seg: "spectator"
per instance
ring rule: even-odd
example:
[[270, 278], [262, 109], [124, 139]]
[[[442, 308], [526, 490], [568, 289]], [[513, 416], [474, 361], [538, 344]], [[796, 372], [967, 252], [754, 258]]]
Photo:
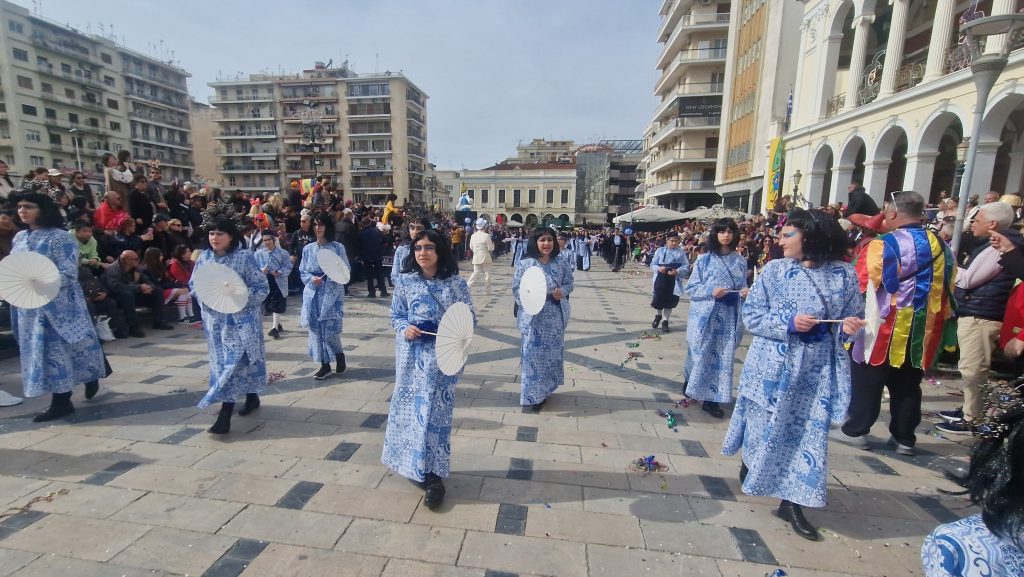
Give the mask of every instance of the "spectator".
[[9, 197], [11, 193], [15, 190], [15, 186], [11, 178], [8, 173], [9, 168], [6, 162], [0, 160], [0, 202], [6, 201]]
[[161, 182], [162, 174], [158, 167], [151, 168], [149, 180], [147, 183], [146, 191], [150, 201], [154, 206], [157, 212], [168, 213], [169, 206], [165, 198], [165, 188]]
[[164, 257], [158, 248], [152, 247], [146, 249], [143, 258], [143, 270], [151, 281], [162, 291], [162, 304], [167, 305], [173, 301], [178, 312], [178, 321], [184, 323], [190, 323], [195, 322], [191, 297], [187, 286], [177, 281], [169, 274], [164, 262]]
[[113, 191], [109, 191], [105, 194], [104, 199], [94, 213], [93, 221], [96, 228], [102, 231], [106, 234], [111, 235], [115, 233], [121, 220], [130, 218], [129, 212], [123, 208], [123, 197], [118, 193]]
[[[385, 283], [385, 274], [382, 266], [383, 252], [383, 236], [381, 231], [369, 217], [363, 219], [361, 232], [359, 234], [360, 257], [363, 265], [367, 284], [367, 290], [369, 298], [376, 298], [378, 289], [382, 297], [389, 296]], [[379, 223], [383, 228], [383, 223]]]
[[178, 283], [188, 286], [191, 279], [194, 263], [191, 258], [191, 249], [184, 245], [179, 245], [172, 250], [171, 256], [167, 262], [167, 269], [169, 277]]
[[145, 335], [139, 328], [135, 309], [138, 304], [143, 304], [152, 308], [153, 328], [159, 330], [169, 330], [173, 328], [164, 321], [163, 301], [161, 291], [139, 271], [139, 256], [133, 251], [124, 251], [116, 262], [107, 267], [101, 278], [128, 323], [130, 336], [142, 339]]
[[128, 210], [138, 226], [138, 229], [145, 231], [151, 227], [155, 213], [154, 207], [148, 196], [146, 178], [142, 175], [138, 175], [133, 180], [131, 190], [128, 197]]
[[12, 209], [4, 209], [0, 211], [0, 261], [10, 254], [14, 236], [19, 230], [15, 223]]
[[[169, 258], [173, 249], [180, 244], [188, 244], [185, 238], [171, 229], [172, 220], [165, 214], [159, 214], [154, 217], [153, 224], [152, 238], [144, 244], [147, 248], [154, 247], [160, 250], [161, 254], [164, 258]], [[180, 221], [172, 221], [177, 223], [176, 227], [179, 233], [181, 230], [181, 225]]]
[[108, 297], [107, 289], [89, 267], [84, 265], [79, 267], [78, 281], [82, 289], [88, 311], [93, 318], [99, 315], [107, 316], [113, 321], [108, 325], [116, 338], [126, 338], [128, 334], [124, 325], [123, 316], [119, 310], [114, 299]]
[[849, 200], [843, 216], [848, 216], [852, 214], [863, 214], [869, 216], [873, 216], [881, 212], [875, 201], [866, 191], [861, 182], [854, 180], [848, 186]]
[[[342, 216], [337, 226], [336, 236], [336, 240], [341, 243], [344, 247], [349, 260], [350, 272], [355, 273], [354, 265], [356, 265], [355, 256], [359, 254], [358, 250], [359, 236], [358, 226], [356, 225], [353, 211], [346, 207], [342, 212]], [[350, 279], [349, 283], [345, 285], [345, 295], [349, 294]]]
[[131, 156], [128, 150], [125, 149], [118, 152], [117, 156], [110, 153], [104, 154], [101, 161], [104, 167], [104, 183], [106, 191], [112, 191], [118, 193], [122, 199], [126, 199], [131, 188], [131, 184], [134, 176], [129, 166], [131, 160]]
[[73, 225], [71, 233], [76, 239], [78, 243], [79, 253], [79, 266], [87, 267], [94, 275], [99, 273], [102, 268], [102, 262], [99, 256], [97, 242], [93, 235], [93, 229], [90, 224], [82, 222], [78, 222]]
[[142, 253], [148, 241], [153, 237], [150, 233], [144, 236], [136, 234], [137, 227], [135, 221], [127, 217], [121, 221], [114, 236], [109, 242], [107, 249], [108, 256], [119, 255], [125, 251], [132, 251], [138, 253]]
[[91, 186], [86, 181], [85, 173], [76, 170], [71, 177], [71, 184], [69, 189], [72, 199], [71, 204], [74, 210], [77, 214], [86, 213], [92, 214], [96, 209], [96, 199]]

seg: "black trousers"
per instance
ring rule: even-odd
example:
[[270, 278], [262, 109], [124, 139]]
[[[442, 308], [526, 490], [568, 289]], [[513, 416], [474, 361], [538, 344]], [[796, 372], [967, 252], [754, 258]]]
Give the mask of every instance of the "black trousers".
[[893, 438], [902, 445], [913, 447], [916, 442], [915, 430], [922, 420], [921, 414], [923, 369], [912, 367], [909, 361], [899, 368], [893, 367], [887, 363], [880, 367], [851, 361], [852, 390], [847, 422], [841, 427], [844, 434], [852, 436], [861, 436], [867, 434], [880, 415], [883, 387], [888, 388], [889, 394], [890, 421], [889, 430]]
[[374, 283], [376, 280], [377, 288], [381, 295], [387, 295], [387, 289], [384, 270], [381, 261], [364, 261], [364, 270], [366, 278], [368, 295], [375, 295]]
[[138, 304], [151, 307], [154, 326], [164, 323], [164, 304], [162, 298], [162, 291], [159, 289], [155, 289], [148, 295], [139, 294], [137, 295], [127, 290], [114, 291], [107, 298], [113, 297], [119, 309], [123, 314], [128, 325], [133, 328], [138, 328], [138, 323], [135, 309]]

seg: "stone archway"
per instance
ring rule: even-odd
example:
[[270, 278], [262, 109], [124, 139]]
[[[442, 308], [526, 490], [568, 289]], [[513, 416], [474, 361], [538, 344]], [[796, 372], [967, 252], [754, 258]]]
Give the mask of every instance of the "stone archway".
[[856, 181], [863, 183], [865, 171], [865, 163], [867, 156], [866, 144], [861, 136], [854, 134], [848, 138], [841, 148], [837, 162], [833, 169], [832, 190], [830, 200], [835, 202], [848, 203], [848, 186], [851, 182]]
[[956, 149], [963, 139], [964, 127], [962, 119], [967, 116], [964, 112], [951, 108], [947, 108], [936, 112], [926, 121], [920, 135], [916, 156], [908, 155], [908, 179], [914, 178], [913, 189], [922, 194], [931, 205], [937, 203], [943, 190], [951, 197], [956, 196], [954, 188], [957, 168]]
[[524, 224], [529, 229], [536, 228], [539, 224], [539, 219], [537, 215], [531, 213], [526, 216]]
[[823, 206], [830, 203], [832, 182], [832, 174], [834, 163], [834, 153], [831, 145], [823, 143], [814, 154], [809, 172], [806, 176], [805, 190], [808, 201], [814, 206]]
[[1024, 160], [1024, 87], [1016, 87], [997, 95], [987, 111], [982, 124], [982, 131], [971, 192], [981, 194], [991, 189], [1001, 193], [1021, 192]]
[[509, 218], [513, 221], [517, 222], [522, 224], [524, 222], [524, 218], [522, 214], [516, 213]]
[[878, 138], [871, 158], [866, 164], [864, 187], [880, 207], [887, 193], [903, 189], [906, 172], [909, 141], [906, 128], [897, 123], [893, 123], [882, 131]]

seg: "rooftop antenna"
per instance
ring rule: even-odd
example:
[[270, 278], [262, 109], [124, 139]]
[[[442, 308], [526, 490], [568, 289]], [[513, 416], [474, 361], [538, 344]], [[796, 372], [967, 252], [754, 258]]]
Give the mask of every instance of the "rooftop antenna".
[[379, 53], [375, 53], [375, 73], [379, 73]]
[[110, 39], [114, 41], [116, 44], [116, 36], [114, 30], [114, 25], [112, 22], [110, 25], [110, 33], [111, 37]]
[[105, 37], [106, 33], [105, 32], [105, 26], [102, 22], [97, 24], [100, 30], [100, 35], [101, 37]]

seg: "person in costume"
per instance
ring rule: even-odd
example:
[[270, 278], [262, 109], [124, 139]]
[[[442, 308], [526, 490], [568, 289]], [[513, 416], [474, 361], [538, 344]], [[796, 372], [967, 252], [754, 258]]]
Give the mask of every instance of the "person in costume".
[[494, 243], [488, 230], [489, 224], [483, 217], [476, 219], [475, 225], [476, 231], [470, 236], [468, 244], [472, 254], [473, 272], [468, 281], [468, 286], [473, 286], [478, 279], [482, 277], [486, 291], [490, 292], [491, 276], [490, 272], [493, 265], [492, 254], [494, 250]]
[[986, 418], [979, 428], [982, 439], [973, 449], [969, 472], [965, 483], [971, 502], [982, 509], [981, 513], [939, 526], [925, 538], [921, 551], [924, 577], [1012, 577], [1024, 575], [1024, 480], [1020, 460], [1024, 447], [1024, 409], [1018, 396], [994, 413], [992, 403], [985, 412]]
[[523, 235], [522, 228], [517, 228], [511, 237], [505, 240], [510, 244], [511, 265], [514, 269], [525, 253], [525, 248], [528, 240]]
[[399, 214], [395, 207], [394, 203], [398, 198], [398, 196], [392, 193], [387, 196], [387, 201], [380, 222], [387, 225], [390, 225], [392, 216]]
[[[200, 304], [204, 331], [208, 343], [210, 364], [209, 390], [198, 405], [201, 409], [218, 402], [222, 404], [218, 417], [208, 431], [213, 434], [227, 434], [229, 430], [236, 400], [244, 394], [246, 400], [238, 415], [248, 415], [260, 406], [259, 394], [267, 383], [264, 343], [261, 327], [262, 320], [260, 308], [269, 291], [267, 280], [251, 251], [241, 248], [242, 236], [239, 228], [241, 217], [231, 204], [214, 202], [205, 213], [203, 227], [207, 234], [210, 248], [202, 251], [196, 261], [190, 285], [191, 293]], [[247, 303], [239, 312], [223, 313], [210, 308], [196, 293], [195, 280], [202, 277], [202, 268], [209, 263], [217, 263], [231, 268], [241, 277], [249, 292]]]
[[685, 252], [680, 247], [680, 240], [677, 233], [669, 232], [666, 236], [665, 245], [656, 250], [651, 261], [650, 267], [653, 272], [652, 285], [652, 300], [651, 305], [655, 310], [655, 315], [651, 325], [655, 329], [660, 325], [664, 332], [670, 332], [669, 323], [673, 309], [678, 305], [679, 299], [684, 291], [683, 279], [689, 268], [689, 261]]
[[278, 339], [283, 328], [280, 321], [280, 315], [286, 311], [288, 288], [288, 276], [292, 267], [289, 253], [278, 245], [276, 234], [272, 231], [266, 231], [262, 239], [262, 246], [255, 253], [256, 260], [262, 272], [266, 274], [269, 285], [269, 292], [263, 304], [263, 311], [265, 315], [270, 315], [272, 322], [268, 336]]
[[391, 307], [391, 322], [395, 331], [396, 365], [395, 387], [391, 399], [381, 463], [405, 477], [422, 483], [425, 489], [424, 504], [432, 509], [440, 505], [445, 493], [443, 479], [450, 475], [450, 438], [454, 405], [454, 390], [460, 375], [447, 376], [438, 368], [435, 352], [435, 337], [424, 332], [437, 332], [443, 314], [456, 302], [462, 302], [474, 309], [467, 283], [460, 277], [456, 258], [443, 235], [429, 228], [418, 232], [413, 238], [413, 249], [401, 262]]
[[430, 222], [425, 218], [411, 220], [407, 226], [408, 236], [405, 240], [396, 247], [393, 258], [390, 277], [392, 286], [397, 286], [398, 277], [401, 273], [402, 265], [405, 259], [410, 253], [410, 248], [412, 240], [416, 235], [425, 230], [431, 230]]
[[[804, 516], [802, 507], [825, 507], [828, 472], [828, 436], [830, 424], [844, 421], [850, 397], [850, 367], [842, 336], [856, 335], [864, 326], [863, 304], [853, 266], [843, 262], [847, 246], [846, 235], [834, 218], [819, 212], [796, 209], [789, 214], [781, 235], [785, 258], [769, 262], [751, 288], [742, 310], [744, 325], [754, 335], [740, 375], [739, 393], [721, 453], [732, 456], [742, 449], [741, 482], [745, 494], [783, 499], [777, 514], [790, 523], [797, 535], [810, 540], [818, 540], [818, 531]], [[818, 321], [840, 319], [842, 327]]]
[[316, 254], [322, 250], [328, 250], [338, 255], [343, 262], [349, 262], [343, 245], [331, 239], [335, 238], [334, 223], [327, 213], [317, 213], [311, 218], [315, 241], [306, 245], [303, 250], [300, 267], [300, 275], [305, 286], [299, 326], [309, 328], [308, 354], [321, 365], [313, 378], [317, 380], [324, 380], [331, 374], [331, 360], [336, 362], [336, 374], [341, 375], [346, 369], [345, 355], [342, 348], [341, 337], [344, 312], [344, 286], [330, 279], [320, 267]]
[[78, 242], [62, 228], [63, 222], [58, 207], [49, 195], [41, 192], [13, 193], [18, 218], [28, 228], [17, 233], [12, 240], [11, 255], [33, 251], [52, 261], [60, 274], [60, 288], [55, 298], [41, 307], [26, 309], [11, 305], [12, 331], [19, 347], [24, 393], [26, 397], [36, 397], [50, 393], [51, 405], [33, 418], [33, 422], [46, 422], [69, 415], [75, 411], [71, 399], [73, 386], [85, 383], [85, 399], [91, 399], [98, 393], [99, 379], [110, 374], [79, 282]]
[[[569, 296], [574, 288], [573, 267], [560, 257], [555, 233], [550, 228], [539, 227], [530, 234], [524, 258], [518, 264], [513, 278], [512, 289], [518, 312], [516, 319], [521, 335], [521, 402], [524, 412], [538, 412], [550, 396], [564, 380], [564, 337], [570, 315]], [[544, 273], [548, 296], [541, 311], [531, 316], [523, 309], [519, 294], [520, 284], [524, 273], [533, 266], [539, 266]]]
[[749, 291], [746, 285], [747, 261], [735, 251], [739, 241], [738, 227], [732, 219], [724, 218], [715, 222], [708, 234], [706, 245], [707, 250], [696, 259], [685, 289], [691, 300], [687, 326], [687, 341], [688, 353], [684, 368], [685, 395], [702, 402], [702, 409], [715, 418], [724, 418], [724, 412], [719, 403], [732, 403], [733, 371], [736, 349], [742, 336], [740, 308]]
[[576, 266], [577, 270], [590, 271], [592, 251], [590, 241], [585, 232], [581, 232], [575, 236], [573, 242], [576, 255]]

